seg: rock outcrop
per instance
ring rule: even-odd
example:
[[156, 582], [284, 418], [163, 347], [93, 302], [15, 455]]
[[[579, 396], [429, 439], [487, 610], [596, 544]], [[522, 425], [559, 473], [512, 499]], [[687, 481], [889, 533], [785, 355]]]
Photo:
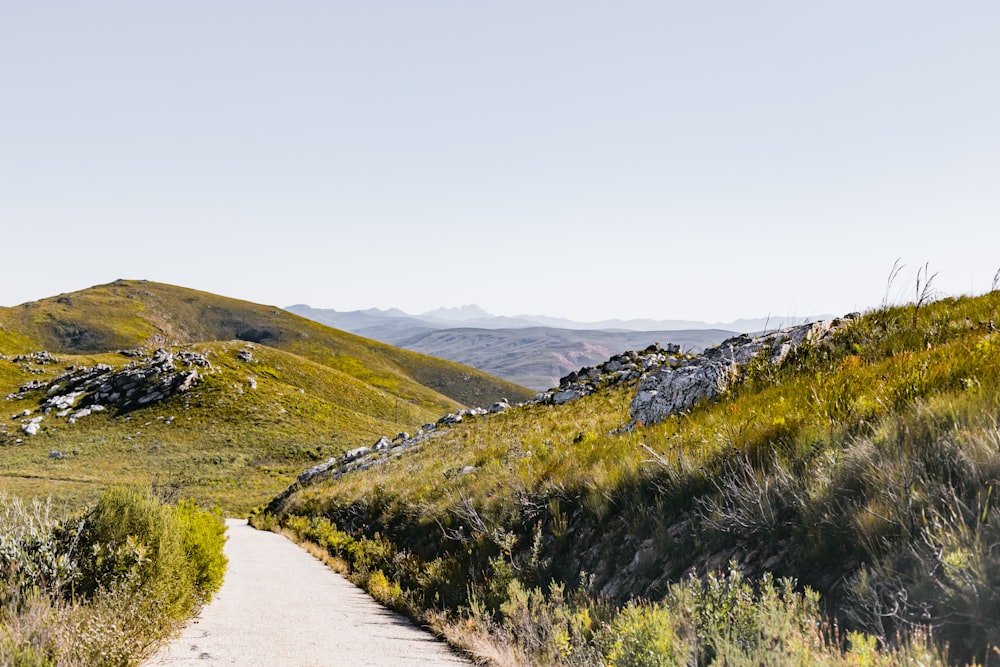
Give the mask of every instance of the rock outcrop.
[[703, 400], [714, 398], [727, 391], [753, 361], [777, 366], [794, 351], [806, 344], [817, 345], [834, 331], [850, 323], [858, 315], [850, 314], [841, 319], [821, 321], [783, 329], [755, 337], [746, 334], [729, 339], [680, 365], [663, 367], [647, 376], [640, 382], [636, 395], [630, 405], [630, 412], [634, 422], [648, 425], [656, 423], [671, 415], [684, 412]]
[[[47, 382], [35, 380], [22, 385], [17, 393], [6, 396], [7, 400], [27, 399], [36, 392], [45, 391], [38, 408], [43, 414], [29, 419], [33, 411], [25, 410], [11, 418], [21, 419], [21, 429], [27, 435], [37, 435], [41, 430], [43, 420], [50, 415], [59, 418], [66, 418], [68, 424], [73, 424], [79, 419], [110, 408], [120, 413], [153, 404], [190, 389], [200, 380], [199, 369], [210, 368], [210, 363], [204, 355], [184, 350], [174, 353], [159, 348], [152, 356], [132, 362], [120, 370], [104, 363], [89, 367], [72, 367], [65, 373]], [[48, 353], [36, 353], [31, 359], [37, 363], [52, 363], [37, 361], [36, 356]]]
[[559, 386], [537, 395], [532, 402], [537, 403], [557, 405], [581, 398], [601, 388], [634, 380], [662, 367], [675, 367], [687, 360], [690, 356], [681, 354], [679, 346], [670, 344], [663, 348], [658, 344], [653, 344], [640, 351], [629, 351], [613, 356], [601, 365], [584, 367], [565, 376], [560, 379]]

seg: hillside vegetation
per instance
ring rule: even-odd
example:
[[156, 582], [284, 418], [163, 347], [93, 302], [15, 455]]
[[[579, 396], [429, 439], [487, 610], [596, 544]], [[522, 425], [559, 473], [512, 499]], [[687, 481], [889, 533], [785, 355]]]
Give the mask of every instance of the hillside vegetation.
[[[530, 391], [460, 365], [401, 350], [319, 325], [281, 310], [171, 286], [139, 281], [117, 282], [0, 311], [0, 490], [30, 497], [53, 495], [75, 507], [91, 502], [106, 485], [123, 482], [155, 485], [168, 495], [190, 496], [238, 513], [267, 500], [293, 480], [302, 468], [338, 453], [429, 422], [463, 405], [487, 405], [503, 396], [515, 401], [531, 395]], [[201, 355], [209, 366], [197, 368], [197, 380], [188, 390], [140, 405], [119, 405], [75, 419], [41, 409], [63, 377], [108, 368], [108, 375], [144, 363], [161, 347], [180, 355]], [[39, 433], [29, 436], [23, 429], [40, 416]], [[44, 350], [55, 358], [34, 354]]]
[[291, 488], [253, 519], [258, 526], [281, 526], [318, 545], [381, 599], [436, 624], [457, 643], [506, 664], [853, 664], [938, 664], [988, 660], [1000, 635], [1000, 510], [995, 487], [1000, 477], [1000, 335], [995, 328], [1000, 292], [989, 295], [878, 309], [774, 364], [754, 364], [726, 394], [653, 425], [630, 424], [629, 404], [637, 387], [633, 380], [557, 406], [533, 405], [453, 426], [419, 448], [361, 472]]
[[85, 511], [65, 516], [50, 503], [28, 502], [0, 493], [0, 629], [0, 664], [30, 667], [98, 667], [136, 664], [183, 620], [211, 598], [221, 586], [226, 565], [223, 549], [226, 529], [220, 513], [205, 511], [189, 500], [169, 506], [148, 493], [129, 487], [110, 487]]

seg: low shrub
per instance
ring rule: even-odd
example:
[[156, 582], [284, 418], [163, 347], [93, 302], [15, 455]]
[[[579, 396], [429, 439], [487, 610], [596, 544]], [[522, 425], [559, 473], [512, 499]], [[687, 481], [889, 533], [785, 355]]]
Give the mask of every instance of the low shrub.
[[149, 652], [177, 622], [191, 614], [220, 587], [226, 564], [223, 550], [225, 527], [220, 512], [200, 509], [190, 500], [169, 507], [149, 492], [126, 486], [107, 489], [95, 505], [81, 514], [57, 521], [47, 503], [28, 504], [14, 498], [0, 497], [0, 627], [0, 664], [29, 665], [132, 665]]

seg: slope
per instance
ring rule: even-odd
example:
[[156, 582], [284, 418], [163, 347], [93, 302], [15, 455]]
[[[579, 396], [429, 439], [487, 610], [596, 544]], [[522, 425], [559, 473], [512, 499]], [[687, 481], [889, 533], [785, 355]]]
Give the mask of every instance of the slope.
[[181, 345], [206, 341], [244, 340], [283, 350], [345, 372], [387, 391], [406, 390], [427, 404], [443, 400], [413, 388], [413, 381], [464, 405], [488, 404], [504, 396], [516, 401], [530, 396], [532, 392], [469, 368], [419, 355], [327, 327], [277, 308], [237, 300], [185, 288], [146, 281], [120, 281], [0, 310], [0, 329], [11, 333], [0, 340], [0, 353], [22, 353], [42, 349], [65, 354], [108, 352], [137, 346]]
[[[352, 564], [361, 579], [378, 570], [400, 588], [400, 599], [429, 618], [449, 617], [452, 635], [465, 645], [514, 643], [532, 664], [637, 664], [621, 656], [654, 655], [669, 643], [680, 664], [800, 664], [804, 657], [828, 664], [935, 664], [986, 658], [1000, 630], [1000, 505], [994, 488], [1000, 480], [1000, 333], [996, 328], [1000, 293], [882, 309], [853, 320], [813, 344], [748, 361], [724, 392], [655, 423], [635, 423], [630, 409], [640, 380], [621, 381], [560, 405], [531, 405], [445, 429], [413, 450], [364, 470], [289, 488], [257, 522], [282, 524]], [[772, 574], [799, 582], [785, 587], [768, 578]], [[635, 597], [659, 603], [651, 606], [627, 605]], [[705, 354], [707, 360], [726, 355], [722, 348]], [[823, 607], [802, 586], [818, 590]]]
[[0, 397], [5, 396], [0, 417], [0, 490], [30, 496], [53, 494], [76, 506], [94, 498], [103, 486], [124, 481], [155, 484], [164, 492], [220, 504], [229, 511], [243, 511], [266, 500], [290, 483], [301, 468], [351, 448], [370, 444], [382, 434], [412, 429], [464, 404], [486, 404], [502, 396], [520, 399], [532, 393], [469, 368], [419, 355], [330, 329], [276, 309], [164, 285], [120, 282], [0, 311]]

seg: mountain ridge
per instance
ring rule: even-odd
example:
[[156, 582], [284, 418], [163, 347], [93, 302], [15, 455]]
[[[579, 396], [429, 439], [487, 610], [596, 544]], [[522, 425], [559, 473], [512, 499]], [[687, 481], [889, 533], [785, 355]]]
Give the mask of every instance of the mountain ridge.
[[[688, 351], [699, 351], [732, 336], [735, 332], [719, 329], [695, 329], [634, 331], [623, 329], [578, 329], [554, 327], [514, 318], [469, 319], [448, 321], [417, 316], [398, 317], [399, 310], [384, 311], [372, 310], [343, 312], [326, 309], [316, 309], [301, 304], [287, 307], [292, 312], [311, 319], [395, 346], [468, 365], [523, 386], [542, 391], [558, 385], [560, 377], [581, 367], [599, 362], [617, 353], [648, 346], [653, 343], [675, 344]], [[486, 312], [476, 306], [466, 306], [454, 312], [476, 315]]]
[[300, 303], [284, 307], [288, 311], [297, 313], [320, 321], [348, 323], [362, 317], [371, 322], [381, 319], [406, 319], [416, 326], [420, 323], [440, 328], [467, 327], [494, 329], [548, 327], [563, 329], [613, 331], [617, 330], [634, 331], [653, 331], [714, 329], [740, 333], [751, 333], [777, 329], [809, 322], [835, 318], [833, 314], [823, 314], [803, 316], [769, 315], [764, 317], [742, 318], [726, 322], [711, 322], [699, 320], [678, 319], [660, 320], [649, 318], [620, 319], [616, 318], [592, 321], [580, 321], [567, 318], [544, 315], [519, 314], [511, 316], [500, 316], [491, 314], [476, 304], [439, 308], [419, 314], [410, 314], [398, 308], [380, 309], [376, 308], [348, 311], [340, 311], [330, 308], [318, 308]]

